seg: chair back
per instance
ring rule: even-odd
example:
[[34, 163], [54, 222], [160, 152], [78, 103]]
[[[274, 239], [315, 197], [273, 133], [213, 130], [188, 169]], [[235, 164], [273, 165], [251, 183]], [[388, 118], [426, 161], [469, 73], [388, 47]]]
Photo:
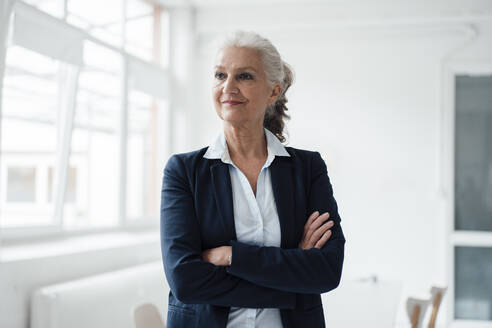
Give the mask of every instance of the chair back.
[[149, 303], [145, 303], [135, 308], [134, 313], [134, 320], [136, 328], [165, 328], [165, 326], [160, 315], [158, 308], [153, 304]]

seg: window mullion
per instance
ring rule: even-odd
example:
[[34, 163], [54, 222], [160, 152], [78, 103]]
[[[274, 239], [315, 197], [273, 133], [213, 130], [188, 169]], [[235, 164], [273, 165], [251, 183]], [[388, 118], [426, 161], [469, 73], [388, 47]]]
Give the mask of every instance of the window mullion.
[[492, 247], [492, 232], [488, 231], [454, 231], [451, 237], [453, 246], [459, 246], [480, 247]]
[[65, 22], [67, 21], [68, 11], [68, 0], [62, 0], [63, 2], [63, 14], [62, 18]]
[[[7, 43], [6, 41], [9, 30], [10, 23], [12, 16], [13, 7], [15, 0], [7, 0], [7, 2], [1, 6], [4, 8], [0, 12], [0, 119], [2, 116], [2, 105], [3, 83], [4, 79], [6, 54], [7, 50]], [[0, 142], [1, 140], [1, 123], [0, 125]], [[0, 158], [2, 156], [0, 153]]]
[[120, 174], [119, 203], [119, 222], [124, 227], [127, 223], [126, 211], [127, 177], [127, 162], [128, 118], [128, 71], [128, 57], [123, 54], [123, 63], [121, 85], [121, 107], [120, 134], [119, 138], [120, 142]]

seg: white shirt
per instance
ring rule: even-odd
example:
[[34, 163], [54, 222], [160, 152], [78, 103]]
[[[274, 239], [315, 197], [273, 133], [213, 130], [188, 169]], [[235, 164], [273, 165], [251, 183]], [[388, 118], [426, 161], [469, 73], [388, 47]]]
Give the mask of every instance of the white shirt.
[[[256, 198], [246, 177], [230, 158], [228, 149], [223, 129], [218, 135], [215, 141], [207, 150], [203, 157], [211, 159], [219, 159], [229, 165], [229, 170], [231, 181], [236, 236], [238, 241], [259, 246], [273, 246], [280, 247], [281, 241], [280, 225], [272, 188], [269, 167], [276, 156], [290, 156], [282, 144], [272, 132], [264, 128], [267, 144], [268, 157], [258, 176]], [[228, 319], [227, 328], [283, 328], [279, 309], [271, 308], [245, 308], [231, 307]], [[232, 261], [241, 261], [232, 257]]]

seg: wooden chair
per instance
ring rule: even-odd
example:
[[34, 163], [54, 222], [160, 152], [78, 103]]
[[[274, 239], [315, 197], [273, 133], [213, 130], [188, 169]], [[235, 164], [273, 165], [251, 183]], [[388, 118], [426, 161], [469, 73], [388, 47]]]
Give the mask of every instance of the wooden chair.
[[425, 315], [427, 308], [430, 303], [430, 299], [421, 299], [417, 298], [409, 297], [406, 303], [407, 313], [409, 317], [411, 324], [411, 328], [421, 328], [422, 326], [423, 319]]
[[146, 303], [136, 307], [133, 313], [135, 325], [136, 328], [165, 328], [165, 324], [163, 322], [160, 314], [158, 309], [155, 305], [150, 303]]
[[427, 308], [432, 304], [432, 311], [427, 328], [435, 328], [436, 321], [439, 308], [444, 294], [447, 288], [445, 287], [441, 287], [431, 286], [430, 297], [431, 298], [427, 299], [409, 297], [407, 300], [407, 313], [409, 317], [411, 324], [411, 328], [421, 328], [423, 323]]
[[435, 328], [436, 320], [438, 312], [442, 299], [443, 296], [447, 288], [445, 287], [439, 287], [433, 286], [431, 289], [431, 295], [432, 311], [428, 326], [428, 328]]

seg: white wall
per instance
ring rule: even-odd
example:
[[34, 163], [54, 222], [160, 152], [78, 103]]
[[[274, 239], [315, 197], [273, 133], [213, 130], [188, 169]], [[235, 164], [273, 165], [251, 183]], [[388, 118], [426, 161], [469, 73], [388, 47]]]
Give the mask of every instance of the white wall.
[[[214, 49], [209, 45], [217, 35], [238, 28], [257, 31], [271, 39], [287, 62], [294, 66], [296, 81], [289, 91], [289, 109], [292, 119], [288, 124], [289, 146], [320, 151], [326, 161], [338, 204], [347, 241], [343, 280], [374, 275], [386, 280], [400, 280], [404, 282], [403, 300], [408, 295], [425, 295], [433, 283], [449, 284], [447, 254], [447, 227], [451, 218], [446, 210], [450, 203], [443, 188], [442, 173], [448, 163], [444, 161], [442, 147], [451, 140], [443, 140], [443, 99], [449, 95], [443, 94], [443, 69], [449, 62], [467, 60], [492, 61], [492, 4], [475, 1], [461, 7], [455, 2], [439, 7], [436, 1], [412, 7], [410, 1], [385, 6], [344, 8], [339, 2], [330, 11], [330, 5], [282, 6], [235, 6], [203, 7], [197, 11], [195, 36], [197, 41], [194, 71], [196, 103], [193, 108], [195, 131], [189, 138], [189, 150], [206, 146], [221, 127], [210, 100], [211, 71]], [[447, 304], [443, 304], [439, 318], [441, 326], [447, 316]], [[407, 321], [402, 302], [397, 320], [402, 323]]]

